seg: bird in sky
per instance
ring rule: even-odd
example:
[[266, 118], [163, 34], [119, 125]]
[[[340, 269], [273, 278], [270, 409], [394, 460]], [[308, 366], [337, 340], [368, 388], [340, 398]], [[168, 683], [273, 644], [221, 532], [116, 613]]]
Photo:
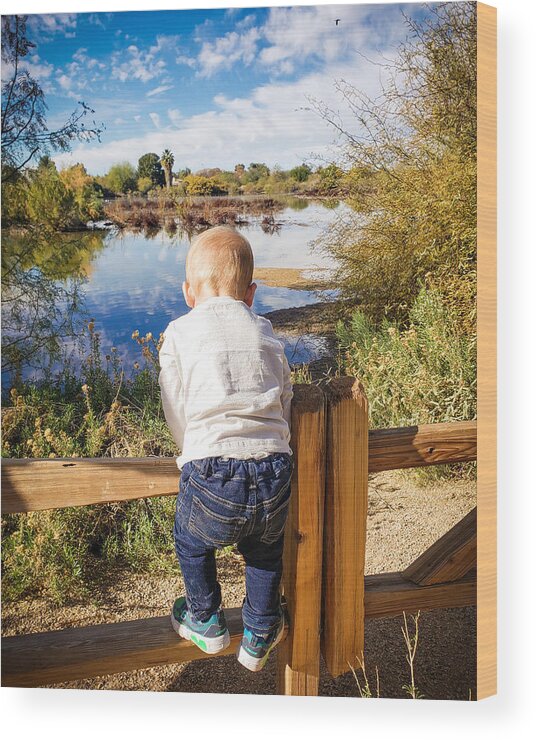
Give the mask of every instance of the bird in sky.
[[335, 20], [335, 25], [338, 26], [338, 25], [341, 20], [340, 18], [336, 19]]

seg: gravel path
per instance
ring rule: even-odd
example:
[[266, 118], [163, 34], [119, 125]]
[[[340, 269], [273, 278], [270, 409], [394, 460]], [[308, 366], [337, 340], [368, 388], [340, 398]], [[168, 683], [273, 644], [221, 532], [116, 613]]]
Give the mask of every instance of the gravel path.
[[[403, 569], [476, 505], [476, 484], [464, 482], [432, 484], [420, 489], [407, 474], [398, 471], [377, 474], [370, 478], [366, 574]], [[40, 597], [3, 606], [2, 635], [13, 635], [107, 622], [121, 621], [167, 614], [174, 598], [182, 592], [182, 580], [179, 574], [175, 576], [136, 575], [115, 570], [99, 577], [91, 603], [77, 603], [59, 607]], [[476, 695], [476, 608], [469, 607], [422, 612], [419, 621], [419, 641], [415, 665], [416, 685], [428, 699], [468, 699]], [[263, 672], [252, 674], [240, 665], [232, 655], [59, 684], [58, 688], [170, 691], [209, 693], [271, 694], [276, 692], [275, 655], [271, 655]], [[381, 697], [405, 697], [404, 685], [410, 681], [402, 632], [403, 618], [398, 618], [367, 620], [365, 632], [365, 662], [372, 689], [376, 693], [375, 672], [378, 667]], [[242, 558], [231, 553], [218, 558], [225, 607], [240, 606], [244, 595]], [[358, 687], [352, 672], [333, 680], [322, 663], [319, 696], [359, 697]]]

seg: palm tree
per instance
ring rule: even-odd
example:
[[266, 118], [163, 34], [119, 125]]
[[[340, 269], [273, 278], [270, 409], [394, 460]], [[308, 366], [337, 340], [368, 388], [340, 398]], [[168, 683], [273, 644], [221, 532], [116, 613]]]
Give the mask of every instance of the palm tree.
[[170, 188], [171, 184], [172, 176], [172, 170], [174, 162], [174, 157], [170, 150], [166, 149], [161, 155], [160, 162], [164, 170], [165, 179], [167, 188]]

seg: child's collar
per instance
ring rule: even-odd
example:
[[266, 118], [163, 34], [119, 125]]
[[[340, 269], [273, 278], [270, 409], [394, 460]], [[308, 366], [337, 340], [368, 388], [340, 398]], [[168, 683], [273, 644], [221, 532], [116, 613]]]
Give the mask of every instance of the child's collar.
[[228, 295], [223, 295], [219, 296], [212, 296], [205, 299], [196, 305], [195, 308], [201, 308], [201, 307], [215, 304], [230, 303], [242, 303], [246, 305], [244, 302], [234, 298]]

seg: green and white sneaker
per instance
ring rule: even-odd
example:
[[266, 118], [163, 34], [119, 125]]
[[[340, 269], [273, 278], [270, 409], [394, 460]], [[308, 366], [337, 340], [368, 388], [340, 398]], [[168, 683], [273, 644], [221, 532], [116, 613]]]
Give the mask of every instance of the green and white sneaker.
[[238, 652], [237, 659], [246, 668], [253, 672], [258, 672], [264, 667], [273, 648], [283, 639], [285, 630], [285, 616], [282, 610], [280, 623], [267, 638], [263, 638], [254, 634], [247, 628], [245, 628], [241, 643]]
[[182, 637], [191, 641], [205, 653], [212, 654], [218, 653], [230, 645], [230, 636], [227, 626], [225, 616], [221, 608], [205, 622], [196, 620], [187, 609], [186, 597], [180, 597], [174, 602], [171, 614], [171, 622], [174, 630]]

